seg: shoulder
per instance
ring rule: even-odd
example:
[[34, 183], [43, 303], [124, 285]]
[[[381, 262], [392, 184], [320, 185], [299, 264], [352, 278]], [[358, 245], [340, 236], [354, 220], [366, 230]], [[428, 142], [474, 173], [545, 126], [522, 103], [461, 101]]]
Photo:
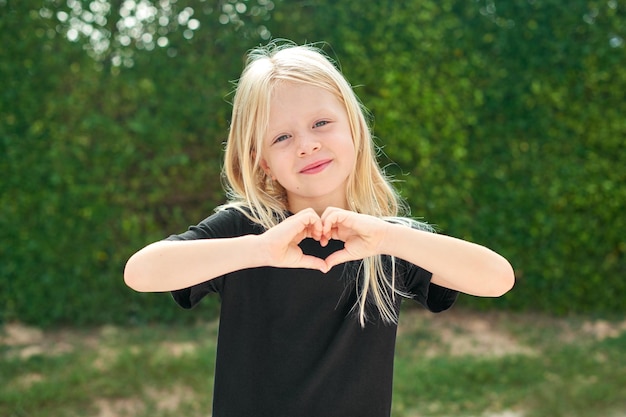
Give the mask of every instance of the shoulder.
[[383, 221], [384, 220], [390, 223], [401, 225], [415, 229], [423, 231], [432, 232], [436, 232], [433, 226], [423, 221], [408, 217], [403, 217], [395, 216], [393, 217], [383, 217]]
[[195, 225], [189, 226], [188, 230], [180, 234], [170, 236], [167, 240], [187, 240], [235, 237], [250, 234], [260, 234], [265, 230], [250, 218], [249, 212], [246, 213], [245, 208], [231, 207], [220, 207], [211, 215]]
[[244, 206], [224, 206], [218, 208], [214, 214], [201, 222], [200, 224], [210, 228], [213, 232], [213, 237], [226, 237], [250, 234], [258, 234], [263, 233], [264, 229], [259, 223], [255, 221], [254, 217], [249, 209]]

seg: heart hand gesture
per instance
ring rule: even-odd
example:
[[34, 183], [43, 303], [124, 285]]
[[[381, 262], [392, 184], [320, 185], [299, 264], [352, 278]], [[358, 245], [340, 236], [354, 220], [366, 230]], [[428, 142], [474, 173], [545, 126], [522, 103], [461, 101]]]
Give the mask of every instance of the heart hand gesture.
[[[327, 208], [320, 218], [313, 209], [303, 210], [262, 234], [269, 251], [269, 265], [276, 267], [317, 269], [325, 273], [334, 266], [345, 262], [379, 254], [381, 242], [387, 231], [387, 222], [374, 217], [336, 208]], [[312, 256], [304, 254], [298, 245], [304, 238], [312, 238], [320, 242], [325, 247], [330, 239], [342, 240], [345, 248], [332, 254], [325, 260]]]
[[375, 217], [354, 212], [331, 207], [325, 210], [321, 218], [323, 226], [322, 235], [324, 239], [336, 239], [344, 242], [344, 248], [331, 254], [325, 261], [328, 269], [334, 266], [345, 262], [362, 259], [382, 253], [382, 243], [384, 238], [387, 234], [389, 224], [383, 220]]

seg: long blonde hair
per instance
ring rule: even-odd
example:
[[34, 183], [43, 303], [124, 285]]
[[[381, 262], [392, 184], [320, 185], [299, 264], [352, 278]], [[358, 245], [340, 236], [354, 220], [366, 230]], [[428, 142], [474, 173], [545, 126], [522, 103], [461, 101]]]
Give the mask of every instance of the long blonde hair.
[[[409, 212], [376, 161], [376, 148], [367, 121], [368, 113], [345, 78], [321, 49], [311, 45], [298, 46], [290, 43], [273, 42], [268, 45], [251, 50], [234, 95], [232, 118], [228, 140], [226, 145], [223, 172], [224, 185], [228, 195], [228, 203], [220, 208], [237, 208], [253, 221], [268, 229], [285, 219], [288, 211], [285, 190], [266, 175], [260, 165], [263, 138], [269, 123], [270, 101], [275, 85], [282, 81], [303, 83], [323, 88], [332, 93], [345, 106], [357, 156], [354, 169], [348, 179], [346, 192], [349, 210], [416, 227], [428, 228], [423, 224], [401, 216]], [[363, 259], [359, 269], [357, 284], [357, 305], [361, 326], [366, 323], [368, 299], [374, 304], [385, 322], [397, 322], [396, 294], [406, 295], [396, 287], [395, 259], [386, 265], [391, 269], [386, 271], [381, 255]]]

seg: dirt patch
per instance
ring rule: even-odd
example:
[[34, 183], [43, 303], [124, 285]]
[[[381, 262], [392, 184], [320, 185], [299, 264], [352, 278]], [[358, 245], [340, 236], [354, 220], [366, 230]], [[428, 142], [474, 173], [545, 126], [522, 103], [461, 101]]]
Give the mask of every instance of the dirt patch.
[[535, 350], [527, 346], [522, 345], [511, 336], [503, 332], [488, 327], [484, 327], [479, 323], [474, 323], [477, 325], [472, 328], [444, 328], [440, 330], [440, 336], [443, 344], [447, 346], [447, 352], [436, 351], [434, 352], [427, 352], [433, 355], [444, 353], [453, 356], [476, 356], [499, 357], [510, 355], [529, 355], [533, 356], [538, 354]]
[[7, 357], [25, 360], [31, 357], [41, 355], [56, 356], [73, 351], [74, 347], [72, 344], [55, 338], [49, 338], [42, 330], [18, 323], [11, 323], [4, 326], [0, 334], [0, 345], [7, 346], [10, 348], [7, 352]]
[[410, 309], [401, 315], [399, 330], [400, 334], [423, 331], [438, 336], [438, 343], [433, 343], [426, 351], [426, 355], [431, 357], [440, 355], [501, 357], [508, 355], [539, 355], [538, 348], [528, 346], [510, 331], [511, 327], [521, 328], [531, 326], [535, 329], [547, 329], [552, 332], [553, 338], [565, 344], [580, 343], [586, 341], [594, 342], [619, 337], [626, 332], [626, 320], [615, 322], [601, 319], [587, 320], [572, 318], [557, 318], [526, 313], [508, 314], [504, 312], [479, 312], [460, 309], [454, 309], [438, 314], [433, 314], [421, 309]]
[[178, 386], [167, 390], [161, 390], [153, 388], [146, 389], [146, 398], [100, 399], [95, 400], [95, 404], [98, 410], [96, 417], [118, 417], [133, 416], [145, 413], [147, 403], [154, 406], [158, 412], [176, 412], [182, 403], [193, 401], [195, 395], [192, 389], [187, 387]]
[[95, 369], [102, 372], [108, 370], [111, 364], [115, 362], [118, 356], [119, 352], [118, 350], [107, 346], [97, 347], [97, 357], [92, 364]]
[[12, 381], [12, 383], [18, 386], [23, 389], [28, 389], [33, 385], [44, 380], [44, 375], [37, 373], [29, 373], [20, 376], [20, 377]]
[[5, 325], [2, 332], [0, 332], [0, 344], [7, 346], [29, 345], [41, 343], [44, 339], [44, 333], [39, 329], [18, 323], [10, 323]]
[[97, 417], [121, 417], [138, 415], [144, 411], [145, 407], [141, 400], [132, 398], [130, 399], [96, 399], [94, 403], [98, 410]]
[[585, 321], [582, 326], [581, 332], [592, 337], [599, 341], [609, 338], [616, 338], [626, 331], [626, 319], [620, 323], [613, 323], [603, 320], [595, 320], [593, 321]]
[[171, 357], [178, 358], [185, 355], [194, 353], [198, 349], [198, 345], [196, 343], [188, 342], [180, 343], [168, 342], [164, 342], [160, 344], [160, 349], [163, 349], [167, 356]]
[[433, 333], [438, 338], [438, 342], [431, 345], [426, 351], [426, 357], [432, 357], [441, 355], [464, 356], [477, 356], [498, 357], [515, 354], [524, 355], [535, 355], [539, 353], [522, 343], [506, 330], [497, 314], [491, 313], [468, 312], [461, 310], [454, 310], [434, 315], [423, 310], [415, 309], [404, 313], [400, 321], [399, 334], [415, 331], [420, 327], [424, 327], [429, 333]]
[[[524, 413], [517, 411], [502, 411], [504, 412], [494, 413], [490, 413], [479, 416], [475, 416], [478, 417], [523, 417]], [[422, 414], [411, 414], [410, 417], [426, 417]]]

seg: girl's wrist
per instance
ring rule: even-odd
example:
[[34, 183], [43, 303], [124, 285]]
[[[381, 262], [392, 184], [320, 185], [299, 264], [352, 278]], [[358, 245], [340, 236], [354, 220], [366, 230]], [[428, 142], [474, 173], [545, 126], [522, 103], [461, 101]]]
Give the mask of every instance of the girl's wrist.
[[388, 255], [392, 255], [393, 250], [395, 245], [394, 238], [396, 234], [395, 227], [398, 226], [386, 221], [382, 221], [380, 232], [380, 238], [378, 246], [378, 254]]
[[264, 242], [262, 235], [257, 235], [252, 234], [240, 237], [242, 238], [244, 243], [241, 252], [236, 255], [246, 259], [246, 268], [253, 268], [267, 266], [269, 265], [269, 257], [266, 250], [267, 246]]

